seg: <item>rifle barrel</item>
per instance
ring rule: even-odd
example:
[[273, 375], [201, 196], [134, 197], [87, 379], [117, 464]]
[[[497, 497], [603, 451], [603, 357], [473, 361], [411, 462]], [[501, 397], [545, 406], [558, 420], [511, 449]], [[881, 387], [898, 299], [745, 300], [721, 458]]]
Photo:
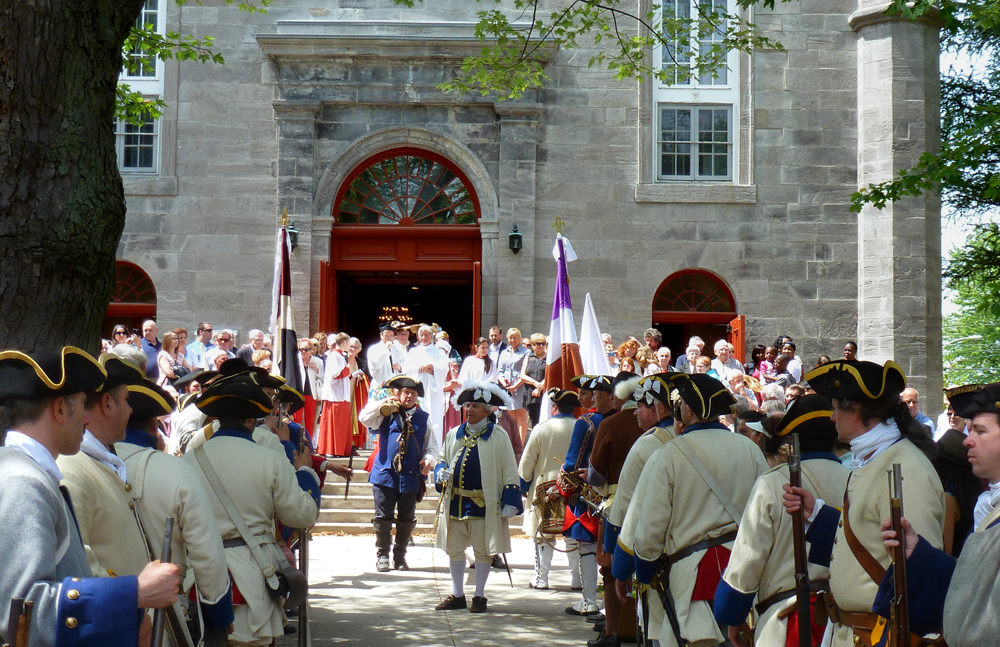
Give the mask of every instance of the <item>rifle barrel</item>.
[[[805, 541], [804, 516], [801, 508], [792, 514], [793, 551], [794, 557], [795, 575], [796, 607], [798, 619], [798, 640], [800, 647], [812, 647], [810, 600], [810, 586]], [[792, 435], [793, 452], [789, 465], [789, 483], [794, 488], [801, 488], [801, 457], [798, 433]]]
[[[154, 614], [152, 630], [151, 647], [162, 647], [163, 639], [165, 620], [165, 609], [157, 609]], [[172, 536], [174, 521], [173, 517], [167, 517], [165, 523], [164, 539], [160, 559], [160, 563], [170, 563], [172, 556]]]
[[903, 502], [901, 464], [893, 463], [890, 479], [890, 496], [892, 529], [896, 532], [899, 545], [892, 550], [892, 561], [894, 568], [894, 595], [891, 609], [893, 641], [895, 645], [901, 647], [909, 645], [909, 634], [907, 583], [907, 578], [905, 556], [905, 537], [902, 525], [903, 511]]

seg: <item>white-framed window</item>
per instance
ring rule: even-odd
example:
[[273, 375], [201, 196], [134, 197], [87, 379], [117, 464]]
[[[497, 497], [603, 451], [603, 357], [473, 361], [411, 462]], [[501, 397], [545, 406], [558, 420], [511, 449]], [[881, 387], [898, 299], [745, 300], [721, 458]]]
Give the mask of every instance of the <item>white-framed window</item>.
[[[146, 94], [162, 95], [163, 74], [164, 62], [137, 47], [126, 54], [137, 63], [129, 69], [124, 67], [120, 79], [134, 89]], [[142, 10], [134, 25], [136, 29], [146, 28], [160, 35], [166, 35], [166, 21], [165, 10], [166, 0], [145, 0]], [[140, 65], [143, 60], [148, 65]]]
[[159, 156], [159, 119], [147, 118], [143, 124], [138, 126], [119, 120], [115, 120], [116, 151], [119, 169], [123, 172], [132, 173], [157, 173]]
[[[727, 52], [726, 63], [712, 72], [699, 73], [691, 67], [694, 51], [705, 55], [722, 39], [726, 26], [724, 22], [713, 29], [704, 27], [704, 21], [700, 21], [703, 27], [693, 29], [690, 38], [680, 38], [654, 50], [653, 65], [667, 72], [667, 81], [653, 79], [654, 129], [653, 145], [654, 175], [657, 181], [734, 181], [734, 166], [738, 152], [734, 116], [738, 114], [737, 52]], [[706, 12], [731, 13], [735, 7], [735, 0], [663, 0], [661, 7], [664, 17], [696, 18]]]

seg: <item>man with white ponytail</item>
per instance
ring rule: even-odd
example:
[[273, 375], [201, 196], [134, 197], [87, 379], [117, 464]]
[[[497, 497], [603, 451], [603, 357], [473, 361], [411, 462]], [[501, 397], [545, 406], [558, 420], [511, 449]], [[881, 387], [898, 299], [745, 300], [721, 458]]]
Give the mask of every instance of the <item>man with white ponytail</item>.
[[481, 613], [486, 611], [485, 585], [491, 568], [492, 555], [511, 552], [508, 519], [523, 512], [517, 466], [510, 440], [505, 433], [494, 433], [496, 426], [488, 421], [489, 413], [497, 406], [513, 406], [510, 397], [495, 384], [470, 380], [461, 386], [453, 401], [463, 409], [467, 421], [451, 430], [446, 435], [435, 471], [435, 482], [442, 493], [438, 509], [436, 546], [448, 552], [454, 593], [436, 606], [437, 611], [467, 608], [463, 584], [465, 564], [465, 549], [471, 545], [475, 555], [476, 586], [470, 612]]

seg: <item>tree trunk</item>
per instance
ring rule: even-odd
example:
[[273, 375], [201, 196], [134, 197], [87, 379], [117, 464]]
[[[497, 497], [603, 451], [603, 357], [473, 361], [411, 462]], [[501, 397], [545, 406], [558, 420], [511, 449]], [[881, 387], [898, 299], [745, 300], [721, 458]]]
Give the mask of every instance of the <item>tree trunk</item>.
[[112, 126], [116, 83], [122, 61], [122, 44], [142, 8], [143, 0], [0, 0], [0, 349], [13, 348], [29, 352], [75, 345], [94, 353], [99, 350], [100, 330], [111, 292], [116, 252], [125, 220], [124, 191], [117, 167]]

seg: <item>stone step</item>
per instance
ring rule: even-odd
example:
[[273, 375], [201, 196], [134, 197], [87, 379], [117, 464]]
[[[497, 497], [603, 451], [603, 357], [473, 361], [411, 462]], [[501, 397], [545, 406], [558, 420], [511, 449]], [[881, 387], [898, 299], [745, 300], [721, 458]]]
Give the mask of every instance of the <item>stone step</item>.
[[[356, 535], [374, 534], [371, 522], [369, 520], [364, 522], [332, 522], [320, 521], [313, 527], [312, 532], [316, 534], [331, 533], [335, 534]], [[418, 516], [418, 524], [415, 530], [416, 534], [434, 534], [435, 530], [432, 523], [421, 523]], [[510, 525], [511, 536], [524, 536], [519, 519], [514, 519]]]
[[[350, 495], [345, 499], [343, 494], [335, 495], [323, 495], [321, 499], [321, 509], [326, 510], [346, 510], [367, 509], [373, 507], [373, 497], [370, 489], [366, 492], [358, 492], [356, 495], [353, 486]], [[436, 510], [438, 503], [438, 496], [431, 497], [429, 492], [422, 502], [417, 503], [417, 510]]]
[[[376, 513], [373, 507], [368, 508], [344, 509], [321, 509], [319, 517], [318, 523], [369, 523]], [[436, 509], [417, 509], [416, 516], [418, 523], [432, 524]]]

